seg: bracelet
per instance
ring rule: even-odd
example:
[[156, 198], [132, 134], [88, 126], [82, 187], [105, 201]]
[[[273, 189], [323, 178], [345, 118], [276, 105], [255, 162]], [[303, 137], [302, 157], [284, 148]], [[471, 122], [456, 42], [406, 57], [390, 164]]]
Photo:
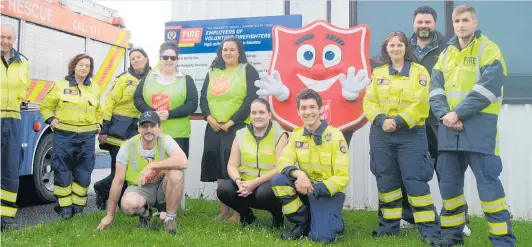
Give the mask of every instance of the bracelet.
[[233, 180], [236, 184], [237, 182], [237, 180], [241, 180], [241, 178], [236, 178]]

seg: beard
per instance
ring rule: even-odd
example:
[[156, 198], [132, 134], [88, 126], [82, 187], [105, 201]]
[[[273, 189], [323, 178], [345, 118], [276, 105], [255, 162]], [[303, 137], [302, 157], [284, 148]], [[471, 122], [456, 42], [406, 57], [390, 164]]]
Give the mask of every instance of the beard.
[[431, 29], [425, 28], [420, 28], [416, 31], [416, 35], [419, 39], [424, 40], [432, 40], [435, 32], [430, 30]]

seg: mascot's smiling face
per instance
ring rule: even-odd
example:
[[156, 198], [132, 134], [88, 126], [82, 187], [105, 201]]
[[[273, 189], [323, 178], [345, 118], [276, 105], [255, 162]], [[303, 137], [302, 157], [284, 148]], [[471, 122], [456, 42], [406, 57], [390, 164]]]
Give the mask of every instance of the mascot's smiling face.
[[357, 69], [365, 69], [370, 75], [369, 56], [369, 27], [361, 25], [346, 29], [333, 26], [326, 22], [317, 21], [300, 28], [294, 29], [278, 26], [273, 28], [273, 52], [269, 72], [278, 71], [282, 82], [290, 90], [290, 97], [282, 102], [270, 96], [270, 101], [273, 107], [273, 115], [285, 128], [290, 130], [303, 124], [297, 113], [295, 97], [299, 91], [305, 88], [310, 88], [318, 92], [323, 99], [322, 116], [329, 124], [342, 130], [356, 130], [366, 123], [362, 110], [363, 91], [359, 94], [359, 99], [351, 103], [342, 97], [342, 86], [338, 78], [342, 75], [346, 75], [349, 67], [353, 67]]

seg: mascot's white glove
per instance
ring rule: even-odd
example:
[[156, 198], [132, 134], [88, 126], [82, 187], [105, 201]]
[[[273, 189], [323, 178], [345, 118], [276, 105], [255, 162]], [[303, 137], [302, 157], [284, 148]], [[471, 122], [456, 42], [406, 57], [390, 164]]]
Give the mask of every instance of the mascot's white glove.
[[260, 89], [256, 92], [258, 96], [272, 96], [276, 97], [280, 101], [284, 101], [288, 98], [290, 94], [289, 90], [282, 82], [279, 73], [274, 70], [271, 76], [263, 72], [260, 77], [261, 79], [255, 81], [254, 84]]
[[355, 67], [349, 67], [347, 73], [347, 78], [345, 75], [341, 74], [338, 79], [340, 80], [342, 88], [342, 95], [346, 100], [351, 101], [355, 100], [359, 97], [359, 92], [366, 88], [370, 84], [371, 80], [367, 77], [367, 73], [364, 69], [360, 69], [355, 77]]

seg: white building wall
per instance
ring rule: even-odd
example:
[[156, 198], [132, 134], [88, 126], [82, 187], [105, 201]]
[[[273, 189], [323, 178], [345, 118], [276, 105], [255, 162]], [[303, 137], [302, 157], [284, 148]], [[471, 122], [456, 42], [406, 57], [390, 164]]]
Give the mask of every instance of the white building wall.
[[[516, 218], [532, 219], [532, 132], [529, 127], [532, 120], [532, 105], [504, 105], [499, 122], [501, 157], [503, 161], [503, 172], [501, 176], [506, 192], [511, 213]], [[173, 2], [172, 7], [172, 21], [193, 20], [261, 16], [278, 15], [284, 15], [284, 0], [255, 0], [251, 1], [239, 0], [232, 1], [220, 0], [182, 0]], [[375, 178], [369, 168], [369, 124], [354, 133], [350, 146], [351, 178], [347, 189], [346, 208], [376, 210], [378, 203]], [[200, 182], [201, 161], [204, 141], [203, 135], [205, 130], [206, 121], [194, 120], [192, 126], [189, 166], [186, 172], [186, 194], [192, 198], [202, 197], [216, 200], [215, 183], [204, 183]], [[318, 19], [326, 20], [326, 0], [290, 0], [290, 14], [303, 14], [303, 25]], [[331, 22], [341, 27], [349, 27], [349, 0], [331, 0]], [[468, 168], [466, 175], [465, 195], [469, 203], [471, 214], [482, 214], [474, 177]], [[430, 183], [431, 189], [436, 206], [441, 209], [441, 200], [435, 174], [433, 179]]]
[[[511, 213], [517, 218], [532, 220], [532, 179], [532, 132], [528, 130], [532, 119], [532, 105], [504, 105], [499, 119], [500, 145], [501, 158], [503, 162], [503, 171], [500, 177], [506, 192]], [[352, 138], [350, 151], [351, 177], [345, 205], [355, 209], [363, 209], [376, 210], [378, 205], [377, 189], [374, 175], [370, 172], [369, 165], [369, 124], [356, 132]], [[482, 214], [481, 206], [473, 173], [469, 168], [466, 172], [466, 178], [464, 192], [469, 205], [470, 214]], [[442, 204], [435, 173], [433, 179], [429, 184], [437, 208], [441, 208]]]

